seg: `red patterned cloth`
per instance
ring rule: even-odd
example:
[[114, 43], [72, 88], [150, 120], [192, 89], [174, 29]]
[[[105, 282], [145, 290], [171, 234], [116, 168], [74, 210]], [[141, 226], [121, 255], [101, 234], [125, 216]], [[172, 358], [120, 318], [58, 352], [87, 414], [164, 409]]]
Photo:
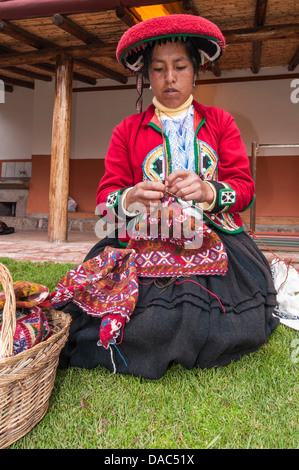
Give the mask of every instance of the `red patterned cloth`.
[[227, 256], [222, 243], [218, 236], [210, 230], [204, 234], [202, 246], [200, 250], [187, 249], [182, 246], [169, 241], [153, 240], [130, 240], [128, 247], [136, 251], [135, 261], [139, 275], [145, 277], [164, 277], [179, 276], [202, 275], [224, 275], [227, 271]]
[[[39, 306], [39, 304], [47, 298], [49, 293], [48, 289], [44, 286], [34, 283], [22, 281], [16, 281], [13, 285], [14, 291], [16, 298], [16, 328], [13, 340], [13, 356], [31, 348], [42, 341], [46, 340], [51, 334], [49, 325], [45, 314]], [[0, 292], [0, 313], [4, 306], [5, 302], [5, 296], [4, 292]], [[2, 329], [1, 315], [0, 316], [0, 332]]]
[[148, 277], [161, 277], [203, 275], [223, 275], [227, 272], [228, 266], [226, 250], [218, 235], [203, 223], [202, 216], [196, 206], [186, 204], [182, 200], [179, 204], [174, 197], [166, 195], [157, 209], [149, 214], [143, 214], [138, 217], [134, 227], [131, 232], [131, 238], [127, 248], [132, 249], [136, 252], [135, 259], [139, 276]]
[[[16, 328], [13, 340], [13, 356], [31, 348], [37, 344], [45, 340], [51, 336], [50, 328], [45, 314], [38, 306], [28, 309], [24, 309], [20, 311], [17, 311]], [[2, 328], [2, 324], [0, 324], [0, 332]]]
[[[16, 298], [16, 308], [28, 308], [33, 307], [38, 305], [48, 297], [49, 292], [48, 288], [39, 284], [31, 282], [21, 281], [15, 281], [13, 284], [14, 291]], [[0, 292], [0, 310], [3, 309], [5, 301], [5, 296], [4, 292]]]
[[221, 241], [215, 233], [207, 229], [203, 239], [202, 250], [186, 250], [182, 241], [178, 239], [176, 244], [170, 241], [152, 240], [132, 240], [126, 249], [115, 249], [107, 246], [102, 253], [71, 270], [58, 284], [55, 290], [41, 306], [59, 308], [70, 302], [74, 302], [88, 314], [101, 319], [98, 344], [108, 349], [111, 343], [115, 345], [121, 330], [130, 319], [135, 307], [138, 297], [138, 276], [155, 277], [176, 276], [196, 274], [224, 274], [227, 266], [227, 260]]
[[71, 301], [78, 305], [88, 314], [102, 319], [99, 335], [100, 339], [98, 344], [108, 348], [111, 343], [115, 344], [116, 340], [120, 333], [121, 328], [128, 322], [133, 311], [138, 297], [138, 276], [135, 261], [135, 255], [132, 250], [124, 249], [116, 250], [108, 247], [98, 256], [91, 259], [71, 270], [58, 284], [55, 292], [51, 293], [48, 299], [42, 305], [54, 308], [60, 307]]
[[[153, 215], [145, 217], [142, 223], [148, 224], [153, 223], [160, 227], [157, 238], [132, 238], [127, 249], [115, 249], [107, 246], [102, 253], [71, 270], [58, 284], [54, 292], [49, 293], [47, 288], [38, 284], [19, 281], [14, 284], [18, 308], [23, 308], [22, 313], [27, 313], [26, 317], [21, 317], [16, 333], [15, 350], [20, 352], [21, 348], [32, 347], [36, 342], [44, 339], [49, 333], [45, 317], [42, 313], [41, 308], [60, 308], [70, 302], [74, 302], [88, 314], [101, 319], [98, 344], [106, 348], [116, 343], [122, 329], [129, 320], [134, 310], [138, 297], [138, 277], [162, 277], [185, 276], [196, 274], [225, 274], [227, 269], [227, 256], [223, 245], [219, 237], [214, 232], [204, 225], [200, 226], [199, 230], [202, 237], [200, 249], [188, 249], [185, 244], [194, 238], [194, 226], [190, 228], [190, 233], [180, 238], [174, 238], [175, 228], [182, 229], [182, 225], [186, 220], [186, 212], [180, 210], [173, 205], [172, 217], [167, 221], [171, 234], [168, 238], [161, 237], [161, 220], [152, 220]], [[4, 293], [0, 293], [0, 309], [4, 304]], [[164, 204], [170, 204], [170, 199], [166, 197]], [[167, 222], [163, 219], [162, 226]]]

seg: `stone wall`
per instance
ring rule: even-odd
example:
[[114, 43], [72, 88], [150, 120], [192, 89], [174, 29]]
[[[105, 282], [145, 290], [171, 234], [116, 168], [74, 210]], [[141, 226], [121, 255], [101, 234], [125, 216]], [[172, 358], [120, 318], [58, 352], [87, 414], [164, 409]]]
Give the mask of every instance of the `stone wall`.
[[[15, 228], [15, 230], [42, 230], [46, 231], [48, 227], [48, 218], [43, 216], [31, 217], [26, 216], [22, 217], [0, 216], [1, 221], [5, 222], [7, 226]], [[98, 219], [98, 218], [90, 218], [82, 217], [84, 218], [77, 217], [73, 218], [69, 216], [68, 223], [68, 231], [95, 232], [95, 225]]]

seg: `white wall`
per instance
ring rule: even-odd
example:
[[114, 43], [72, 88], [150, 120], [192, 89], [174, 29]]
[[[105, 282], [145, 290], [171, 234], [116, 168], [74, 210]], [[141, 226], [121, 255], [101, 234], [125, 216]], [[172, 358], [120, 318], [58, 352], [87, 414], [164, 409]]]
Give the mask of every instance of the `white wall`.
[[37, 155], [47, 155], [51, 154], [52, 127], [52, 123], [54, 103], [55, 83], [54, 78], [52, 82], [35, 81], [35, 87], [33, 104], [34, 116], [32, 130], [32, 154]]
[[[72, 109], [71, 138], [71, 158], [100, 158], [104, 158], [109, 144], [113, 128], [127, 116], [136, 112], [135, 105], [137, 92], [135, 90], [117, 91], [93, 92], [73, 92]], [[118, 84], [109, 80], [103, 80], [98, 83], [98, 87], [107, 85], [114, 86]]]
[[[197, 100], [203, 104], [209, 106], [218, 106], [225, 109], [233, 115], [242, 135], [243, 140], [246, 145], [248, 154], [251, 154], [251, 143], [254, 141], [264, 144], [276, 144], [299, 143], [299, 98], [295, 102], [291, 100], [291, 95], [295, 91], [293, 80], [289, 79], [283, 79], [279, 80], [274, 80], [230, 83], [226, 84], [215, 84], [198, 86], [194, 95]], [[283, 149], [267, 148], [260, 151], [260, 155], [299, 155], [299, 149]], [[299, 79], [296, 84], [299, 92]], [[223, 74], [224, 79], [227, 75]]]
[[[276, 144], [299, 143], [299, 104], [291, 101], [292, 86], [293, 79], [280, 79], [282, 80], [251, 81], [220, 84], [205, 84], [197, 86], [194, 91], [194, 98], [206, 106], [216, 106], [224, 108], [233, 115], [241, 132], [248, 154], [251, 154], [251, 143], [255, 141], [262, 143]], [[75, 117], [72, 123], [72, 136], [71, 157], [76, 158], [104, 158], [113, 127], [126, 116], [135, 113], [135, 103], [138, 96], [136, 90], [118, 91], [74, 93], [73, 106], [75, 110]], [[260, 155], [299, 155], [299, 149], [280, 149], [270, 148], [260, 150]], [[261, 73], [265, 75], [286, 74], [286, 69], [281, 67], [274, 69], [264, 69]], [[241, 71], [233, 73], [222, 73], [223, 78], [235, 76], [253, 76], [250, 71]], [[152, 102], [152, 92], [145, 88], [143, 110]], [[201, 75], [202, 79], [216, 78], [210, 74]], [[108, 80], [99, 84], [103, 85], [109, 83]]]
[[[295, 89], [291, 87], [292, 79], [268, 81], [244, 82], [221, 84], [197, 85], [193, 96], [204, 105], [221, 107], [233, 114], [242, 134], [249, 155], [252, 141], [263, 143], [286, 143], [299, 142], [299, 103], [291, 102], [291, 94]], [[6, 93], [5, 103], [0, 105], [0, 159], [20, 159], [30, 158], [32, 154], [51, 154], [52, 119], [55, 82], [37, 82], [33, 91], [16, 87], [12, 94]], [[73, 93], [71, 132], [71, 158], [104, 158], [113, 128], [127, 115], [135, 113], [135, 103], [138, 96], [135, 90], [122, 91], [90, 92]], [[288, 150], [267, 149], [261, 154], [299, 154], [298, 149]], [[275, 69], [263, 69], [261, 74], [284, 74], [288, 72], [282, 67]], [[251, 71], [241, 71], [233, 73], [223, 73], [221, 77], [236, 76], [252, 76]], [[144, 89], [144, 110], [151, 103], [152, 95], [150, 90]], [[116, 85], [115, 81], [103, 80], [97, 85]], [[210, 73], [201, 74], [202, 79], [214, 78]], [[74, 86], [85, 86], [76, 82]], [[129, 83], [135, 83], [134, 79]]]
[[[71, 158], [105, 158], [105, 156], [113, 128], [123, 119], [130, 114], [135, 113], [135, 103], [137, 98], [135, 90], [127, 90], [125, 91], [89, 92], [73, 93], [72, 98], [71, 141]], [[34, 113], [33, 125], [32, 154], [37, 155], [51, 155], [52, 120], [54, 101], [55, 83], [42, 82], [38, 81], [35, 86], [33, 107]], [[98, 86], [114, 86], [118, 84], [110, 80], [102, 80], [98, 82]], [[149, 105], [151, 101], [151, 97], [145, 99], [145, 107]], [[74, 82], [74, 87], [83, 86], [85, 85]]]
[[11, 159], [30, 159], [32, 154], [32, 137], [33, 115], [33, 101], [34, 91], [29, 89], [15, 87], [13, 93], [5, 93], [4, 103], [0, 102], [0, 160]]

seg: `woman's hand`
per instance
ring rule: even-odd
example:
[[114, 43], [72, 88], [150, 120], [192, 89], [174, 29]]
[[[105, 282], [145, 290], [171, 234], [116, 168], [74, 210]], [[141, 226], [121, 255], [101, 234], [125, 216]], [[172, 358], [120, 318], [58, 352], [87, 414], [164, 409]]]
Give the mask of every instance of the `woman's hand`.
[[200, 203], [205, 202], [212, 203], [214, 199], [214, 193], [209, 184], [205, 182], [197, 175], [193, 171], [189, 170], [174, 170], [169, 176], [166, 182], [166, 189], [172, 194], [180, 198], [185, 201], [194, 201]]
[[135, 204], [141, 204], [145, 206], [147, 213], [150, 210], [150, 206], [159, 205], [161, 204], [161, 200], [165, 194], [166, 188], [164, 184], [157, 182], [151, 181], [147, 181], [138, 183], [132, 188], [128, 192], [126, 198], [126, 210], [131, 211], [134, 207]]

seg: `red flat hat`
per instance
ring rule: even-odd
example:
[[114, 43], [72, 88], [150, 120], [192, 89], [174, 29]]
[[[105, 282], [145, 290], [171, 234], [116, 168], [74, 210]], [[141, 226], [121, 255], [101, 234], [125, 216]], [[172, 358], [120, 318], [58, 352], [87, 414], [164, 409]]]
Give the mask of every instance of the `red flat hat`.
[[125, 67], [136, 73], [143, 71], [143, 51], [148, 44], [152, 44], [157, 41], [158, 43], [164, 40], [180, 40], [184, 41], [188, 37], [192, 37], [196, 41], [201, 57], [201, 63], [203, 68], [207, 66], [209, 62], [214, 62], [220, 58], [225, 48], [225, 40], [219, 28], [213, 23], [202, 17], [185, 14], [175, 14], [159, 17], [155, 17], [139, 23], [130, 28], [124, 33], [119, 42], [116, 53], [117, 60]]

